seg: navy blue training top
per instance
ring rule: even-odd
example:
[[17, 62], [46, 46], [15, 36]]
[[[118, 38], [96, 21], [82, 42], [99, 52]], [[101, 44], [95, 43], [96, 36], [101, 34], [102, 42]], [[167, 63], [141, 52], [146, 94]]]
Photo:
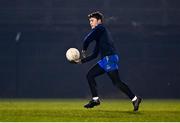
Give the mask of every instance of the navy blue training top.
[[91, 42], [96, 41], [96, 44], [93, 52], [90, 56], [86, 56], [88, 57], [82, 59], [81, 62], [83, 63], [91, 60], [97, 57], [99, 53], [100, 54], [102, 59], [103, 57], [111, 55], [116, 54], [116, 52], [115, 48], [113, 44], [113, 40], [111, 35], [109, 31], [107, 30], [103, 24], [99, 24], [94, 28], [92, 29], [84, 39], [83, 44], [83, 48], [81, 49], [86, 51], [88, 47]]

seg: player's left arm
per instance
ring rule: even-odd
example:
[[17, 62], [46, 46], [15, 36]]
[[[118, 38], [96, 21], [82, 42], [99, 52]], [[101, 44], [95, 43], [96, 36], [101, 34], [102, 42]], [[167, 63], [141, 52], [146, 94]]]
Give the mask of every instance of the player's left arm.
[[86, 53], [88, 47], [91, 42], [97, 39], [100, 35], [102, 31], [102, 29], [97, 26], [98, 27], [96, 27], [93, 29], [91, 31], [84, 39], [83, 43], [82, 54], [81, 52], [82, 56], [82, 59], [79, 59], [74, 62], [77, 63], [83, 63], [91, 60], [97, 57], [98, 55], [98, 50], [99, 52], [97, 44], [96, 45], [93, 52], [90, 56], [87, 56]]
[[86, 51], [90, 43], [98, 38], [100, 34], [101, 30], [99, 27], [94, 27], [96, 28], [92, 29], [90, 33], [84, 38], [83, 43], [82, 51]]

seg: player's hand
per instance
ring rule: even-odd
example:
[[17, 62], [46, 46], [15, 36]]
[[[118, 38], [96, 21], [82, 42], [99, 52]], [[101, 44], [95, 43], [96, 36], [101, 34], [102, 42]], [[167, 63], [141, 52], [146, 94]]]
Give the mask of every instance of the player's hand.
[[75, 64], [82, 64], [81, 59], [73, 60], [77, 63]]
[[73, 60], [69, 61], [70, 63], [75, 64], [81, 64], [81, 59], [76, 59], [78, 60]]
[[87, 56], [86, 55], [86, 51], [84, 50], [82, 50], [81, 55], [82, 53], [82, 58], [86, 58]]
[[70, 61], [68, 62], [72, 64], [77, 64], [74, 60], [72, 60]]

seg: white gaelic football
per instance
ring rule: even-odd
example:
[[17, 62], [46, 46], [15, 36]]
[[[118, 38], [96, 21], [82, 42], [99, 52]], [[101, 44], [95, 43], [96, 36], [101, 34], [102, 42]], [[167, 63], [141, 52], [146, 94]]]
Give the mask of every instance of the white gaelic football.
[[66, 57], [69, 61], [78, 60], [80, 57], [80, 51], [79, 53], [78, 49], [74, 48], [69, 48], [66, 53]]

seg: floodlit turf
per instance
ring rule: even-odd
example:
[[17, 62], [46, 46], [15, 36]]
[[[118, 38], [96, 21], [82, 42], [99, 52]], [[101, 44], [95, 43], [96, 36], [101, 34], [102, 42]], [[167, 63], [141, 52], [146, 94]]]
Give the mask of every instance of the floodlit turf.
[[102, 121], [106, 122], [107, 121], [115, 121], [113, 122], [120, 121], [180, 121], [180, 100], [145, 100], [144, 99], [139, 112], [133, 112], [132, 109], [133, 108], [131, 102], [128, 100], [102, 100], [101, 105], [92, 109], [86, 109], [82, 107], [89, 100], [60, 100], [62, 99], [56, 100], [35, 99], [33, 100], [22, 100], [15, 99], [17, 100], [0, 99], [0, 121], [7, 121], [11, 122], [16, 121], [44, 121], [42, 122], [49, 121]]

